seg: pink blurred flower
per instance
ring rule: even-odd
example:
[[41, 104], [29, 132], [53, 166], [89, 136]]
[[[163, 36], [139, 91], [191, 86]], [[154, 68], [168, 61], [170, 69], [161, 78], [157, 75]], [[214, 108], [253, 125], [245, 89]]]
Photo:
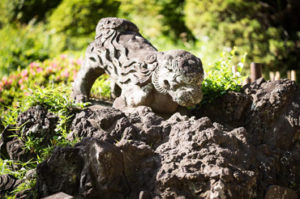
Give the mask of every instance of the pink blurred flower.
[[35, 62], [31, 62], [33, 63], [30, 63], [30, 68], [34, 68], [39, 66], [39, 63]]
[[2, 78], [2, 82], [6, 82], [7, 80], [7, 76], [5, 76]]
[[58, 66], [56, 62], [52, 62], [51, 65], [54, 69], [55, 68]]
[[62, 59], [64, 59], [68, 57], [64, 54], [61, 54], [60, 57]]
[[82, 60], [81, 59], [77, 59], [76, 62], [79, 66], [80, 65], [82, 64]]
[[26, 77], [28, 75], [28, 71], [27, 70], [23, 70], [21, 73], [22, 78], [23, 77]]
[[18, 82], [19, 85], [23, 85], [22, 84], [24, 80], [22, 79], [21, 78]]
[[19, 87], [22, 89], [26, 88], [25, 87], [23, 84]]
[[30, 69], [30, 74], [34, 76], [36, 73], [33, 69]]
[[70, 58], [69, 61], [69, 63], [73, 65], [74, 63], [75, 65], [75, 60], [72, 58]]
[[65, 78], [69, 77], [69, 72], [68, 71], [64, 71], [62, 75], [64, 76], [62, 77], [67, 77]]
[[43, 72], [43, 69], [40, 67], [39, 66], [36, 70], [38, 74], [39, 73]]
[[28, 77], [24, 77], [26, 78], [21, 78], [18, 82], [19, 85], [22, 85], [24, 81], [27, 81], [28, 79]]
[[51, 73], [53, 70], [51, 66], [48, 66], [46, 69], [47, 74], [48, 73]]

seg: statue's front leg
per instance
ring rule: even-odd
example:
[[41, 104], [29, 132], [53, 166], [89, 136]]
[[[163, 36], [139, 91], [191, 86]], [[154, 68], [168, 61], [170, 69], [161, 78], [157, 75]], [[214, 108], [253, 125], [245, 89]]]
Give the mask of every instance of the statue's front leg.
[[104, 74], [104, 70], [101, 66], [97, 55], [94, 51], [94, 47], [92, 49], [90, 45], [87, 50], [84, 63], [81, 67], [73, 84], [72, 94], [71, 96], [74, 100], [76, 102], [84, 102], [88, 101], [90, 94], [91, 89], [95, 81], [100, 75]]
[[144, 105], [145, 106], [150, 106], [153, 100], [152, 92], [153, 90], [153, 85], [149, 83], [150, 84], [144, 85], [146, 86], [141, 87], [137, 85], [129, 85], [123, 88], [122, 89], [122, 93], [120, 97], [116, 98], [116, 99], [113, 106], [121, 110], [125, 108], [126, 107], [135, 107]]

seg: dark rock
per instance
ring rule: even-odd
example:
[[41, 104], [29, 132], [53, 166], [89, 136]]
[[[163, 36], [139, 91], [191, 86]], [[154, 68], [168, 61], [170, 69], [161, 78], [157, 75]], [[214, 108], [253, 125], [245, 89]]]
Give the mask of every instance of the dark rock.
[[40, 197], [44, 197], [61, 191], [70, 195], [79, 196], [86, 198], [96, 198], [101, 195], [104, 198], [125, 198], [129, 191], [126, 179], [124, 175], [123, 158], [119, 149], [115, 146], [107, 142], [98, 140], [94, 138], [86, 138], [74, 147], [56, 148], [48, 160], [37, 166], [38, 184], [38, 189]]
[[288, 188], [275, 185], [273, 185], [269, 187], [265, 196], [265, 199], [296, 199], [298, 198], [296, 192], [291, 189]]
[[[117, 142], [117, 147], [121, 150], [123, 155], [124, 173], [131, 188], [130, 198], [147, 197], [150, 192], [154, 190], [154, 181], [156, 176], [154, 171], [158, 169], [160, 165], [159, 157], [155, 154], [151, 147], [143, 142], [139, 141], [133, 141], [122, 139], [118, 144]], [[144, 190], [143, 196], [141, 196], [140, 190]]]
[[78, 148], [65, 147], [67, 148], [56, 148], [53, 152], [49, 159], [41, 164], [38, 165], [37, 170], [38, 181], [37, 181], [39, 193], [40, 197], [46, 196], [62, 191], [68, 194], [72, 195], [78, 192], [78, 185], [80, 182], [80, 174], [83, 168], [83, 163], [84, 163], [83, 159], [80, 155], [80, 149]]
[[187, 120], [182, 120], [173, 126], [169, 135], [169, 140], [158, 147], [155, 152], [160, 155], [161, 161], [161, 166], [156, 177], [156, 188], [160, 190], [160, 195], [164, 198], [184, 196], [188, 198], [251, 198], [255, 197], [256, 183], [256, 175], [254, 149], [247, 144], [246, 131], [244, 128], [238, 128], [231, 131], [225, 131], [220, 129], [218, 125], [214, 125], [208, 118], [201, 118], [197, 120], [191, 118]]
[[62, 192], [61, 192], [54, 194], [50, 196], [42, 198], [43, 199], [74, 199], [74, 197], [70, 195], [66, 194]]
[[8, 125], [2, 132], [0, 136], [0, 155], [2, 159], [10, 159], [10, 157], [8, 153], [7, 146], [8, 146], [7, 143], [13, 141], [14, 139], [13, 134], [14, 136], [15, 131], [14, 131], [10, 129], [15, 129], [15, 126], [11, 125]]
[[[271, 82], [260, 79], [253, 83], [246, 85], [241, 93], [230, 92], [204, 107], [192, 116], [186, 116], [176, 113], [165, 119], [143, 106], [123, 112], [113, 108], [96, 105], [88, 108], [77, 113], [72, 122], [69, 138], [81, 137], [82, 141], [73, 147], [57, 148], [48, 159], [39, 165], [37, 169], [37, 186], [40, 197], [45, 197], [58, 192], [62, 192], [80, 198], [116, 198], [246, 198], [262, 198], [288, 192], [300, 195], [300, 89], [293, 81], [283, 80]], [[8, 137], [2, 136], [3, 143], [9, 143]], [[275, 185], [281, 188], [271, 189], [269, 185]], [[50, 117], [45, 114], [40, 120], [45, 121], [44, 117]], [[16, 150], [13, 154], [17, 154], [21, 151]], [[25, 126], [29, 130], [33, 127]], [[3, 134], [10, 134], [6, 130]]]
[[30, 189], [26, 189], [21, 191], [17, 193], [16, 192], [15, 199], [33, 199], [35, 198], [32, 192], [34, 190]]
[[3, 156], [4, 158], [8, 157], [13, 160], [28, 161], [31, 159], [36, 157], [36, 152], [25, 149], [24, 142], [29, 136], [35, 139], [40, 138], [41, 141], [40, 146], [47, 146], [50, 142], [51, 138], [57, 134], [55, 130], [58, 119], [58, 117], [51, 113], [43, 106], [37, 105], [20, 114], [18, 117], [16, 126], [10, 126], [6, 127], [1, 135], [0, 144], [1, 157]]
[[149, 192], [145, 191], [141, 191], [139, 195], [139, 199], [151, 199], [151, 196]]
[[123, 131], [129, 126], [131, 125], [127, 119], [124, 113], [116, 109], [106, 107], [98, 105], [94, 105], [76, 114], [74, 119], [71, 125], [71, 132], [68, 136], [71, 140], [77, 137], [92, 137], [107, 141], [113, 144], [117, 140], [121, 139]]
[[33, 135], [38, 138], [42, 138], [43, 136], [45, 144], [49, 142], [50, 138], [52, 138], [55, 133], [55, 130], [58, 119], [59, 118], [52, 113], [48, 111], [46, 107], [39, 105], [38, 105], [28, 109], [28, 110], [18, 116], [17, 123], [17, 127], [21, 128], [18, 134], [22, 134], [20, 135], [25, 136]]
[[252, 101], [250, 96], [247, 95], [242, 93], [232, 92], [228, 92], [228, 93], [218, 98], [211, 103], [210, 104], [206, 104], [202, 106], [198, 109], [192, 111], [192, 114], [196, 116], [198, 118], [206, 116], [210, 118], [214, 121], [226, 126], [231, 127], [235, 127], [244, 126], [247, 114], [247, 113], [250, 109]]
[[22, 181], [17, 179], [14, 177], [10, 175], [6, 174], [5, 175], [1, 175], [0, 178], [0, 198], [4, 197], [5, 193], [7, 193], [11, 191], [19, 185]]

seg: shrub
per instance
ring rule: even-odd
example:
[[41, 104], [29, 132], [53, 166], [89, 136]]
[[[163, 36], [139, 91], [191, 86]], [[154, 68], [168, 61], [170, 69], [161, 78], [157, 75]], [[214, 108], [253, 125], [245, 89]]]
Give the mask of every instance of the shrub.
[[3, 42], [1, 43], [0, 48], [0, 78], [4, 75], [6, 75], [18, 68], [24, 68], [32, 62], [36, 60], [42, 61], [55, 54], [62, 50], [59, 44], [59, 40], [55, 40], [52, 33], [45, 30], [44, 24], [40, 24], [34, 25], [30, 24], [26, 26], [24, 25], [15, 25], [7, 25], [0, 29], [0, 37]]
[[51, 15], [49, 19], [49, 25], [51, 29], [55, 29], [58, 32], [63, 32], [69, 36], [78, 36], [94, 34], [96, 25], [100, 18], [105, 17], [112, 16], [116, 16], [118, 11], [119, 4], [117, 1], [109, 0], [63, 0], [61, 4], [57, 7]]
[[[69, 92], [71, 89], [71, 85], [82, 63], [82, 59], [63, 54], [52, 59], [49, 59], [42, 62], [33, 62], [29, 64], [29, 66], [22, 70], [20, 69], [12, 73], [8, 76], [4, 76], [0, 81], [0, 107], [5, 107], [9, 108], [14, 107], [18, 107], [23, 98], [32, 95], [35, 88], [58, 87], [62, 85], [68, 85]], [[106, 99], [110, 99], [110, 93], [108, 75], [103, 75], [97, 79], [93, 87], [91, 92], [92, 96], [101, 98]]]
[[[47, 108], [49, 112], [56, 114], [59, 118], [55, 131], [56, 133], [49, 137], [47, 134], [37, 138], [35, 134], [28, 134], [25, 136], [19, 135], [19, 139], [24, 140], [24, 149], [36, 154], [36, 157], [27, 162], [7, 160], [2, 160], [0, 157], [0, 167], [2, 174], [9, 174], [19, 179], [24, 181], [10, 193], [6, 193], [6, 197], [12, 196], [23, 190], [34, 188], [36, 183], [35, 177], [29, 180], [24, 178], [27, 171], [36, 168], [38, 164], [45, 160], [48, 157], [55, 147], [60, 146], [69, 146], [75, 144], [79, 140], [69, 141], [67, 138], [69, 120], [72, 116], [74, 107], [84, 108], [87, 104], [76, 104], [72, 102], [69, 97], [70, 90], [70, 86], [59, 86], [54, 88], [50, 87], [46, 88], [37, 88], [29, 95], [23, 98], [21, 106], [10, 111], [6, 111], [8, 115], [13, 111], [15, 116], [12, 120], [4, 117], [4, 122], [14, 124], [17, 118], [17, 115], [32, 106], [39, 104]], [[36, 188], [31, 191], [35, 199], [38, 196], [35, 192]], [[22, 125], [21, 127], [16, 126], [16, 129], [22, 129]], [[17, 168], [16, 165], [20, 165]]]
[[1, 12], [3, 18], [2, 21], [11, 22], [18, 21], [23, 23], [27, 23], [33, 19], [34, 18], [38, 21], [43, 20], [48, 12], [59, 4], [61, 0], [50, 0], [52, 1], [46, 0], [2, 0], [0, 4], [0, 8], [4, 9]]
[[[203, 85], [202, 89], [203, 93], [203, 98], [201, 102], [201, 105], [211, 102], [218, 97], [223, 95], [229, 91], [235, 91], [239, 92], [242, 86], [243, 81], [246, 78], [242, 76], [242, 70], [245, 62], [246, 54], [245, 54], [236, 66], [233, 61], [236, 55], [235, 56], [236, 51], [233, 50], [229, 53], [222, 53], [222, 56], [220, 60], [216, 62], [211, 66], [209, 66], [210, 70], [205, 73], [205, 77], [202, 85]], [[233, 67], [237, 69], [237, 72], [232, 71]]]
[[8, 76], [4, 76], [0, 82], [0, 103], [1, 107], [8, 106], [16, 106], [19, 101], [26, 95], [31, 95], [32, 89], [37, 86], [42, 86], [46, 87], [52, 85], [58, 86], [62, 84], [71, 84], [78, 70], [81, 63], [81, 59], [77, 59], [69, 57], [65, 55], [61, 55], [53, 59], [47, 60], [43, 62], [38, 62], [40, 61], [30, 63], [29, 66], [22, 70], [20, 69], [12, 73]]
[[159, 1], [143, 0], [129, 1], [131, 0], [120, 0], [121, 3], [119, 11], [118, 16], [128, 19], [137, 24], [143, 34], [147, 38], [154, 41], [158, 37], [166, 36], [171, 40], [173, 44], [184, 40], [194, 39], [190, 31], [186, 26], [184, 20], [184, 14], [182, 11], [184, 4], [184, 0], [163, 0]]
[[[286, 6], [291, 6], [283, 1], [253, 1], [235, 0], [237, 1], [227, 0], [200, 1], [192, 0], [186, 0], [185, 9], [186, 14], [185, 19], [187, 25], [198, 39], [202, 41], [205, 40], [215, 51], [220, 52], [227, 48], [238, 47], [242, 54], [247, 52], [249, 60], [266, 64], [268, 66], [265, 72], [276, 69], [282, 72], [289, 68], [297, 67], [299, 60], [296, 52], [300, 52], [296, 42], [299, 41], [299, 33], [297, 37], [295, 30], [285, 28], [286, 25], [278, 18], [279, 15], [284, 16], [287, 10], [283, 12]], [[273, 21], [275, 18], [278, 20]]]

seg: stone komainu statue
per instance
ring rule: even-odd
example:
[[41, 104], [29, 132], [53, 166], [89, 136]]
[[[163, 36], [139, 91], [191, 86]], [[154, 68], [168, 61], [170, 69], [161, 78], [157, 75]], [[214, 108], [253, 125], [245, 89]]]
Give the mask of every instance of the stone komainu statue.
[[159, 52], [145, 39], [141, 35], [136, 25], [127, 20], [118, 18], [103, 18], [99, 22], [96, 28], [96, 38], [87, 48], [84, 62], [73, 85], [73, 90], [72, 97], [78, 102], [83, 102], [88, 100], [91, 88], [96, 79], [105, 72], [111, 77], [111, 87], [112, 95], [116, 97], [113, 106], [120, 109], [127, 107], [134, 107], [142, 105], [151, 107], [154, 111], [164, 113], [172, 113], [176, 111], [179, 106], [190, 106], [199, 103], [202, 98], [201, 86], [203, 79], [203, 70], [201, 60], [190, 53], [183, 50], [172, 50], [164, 52]]

